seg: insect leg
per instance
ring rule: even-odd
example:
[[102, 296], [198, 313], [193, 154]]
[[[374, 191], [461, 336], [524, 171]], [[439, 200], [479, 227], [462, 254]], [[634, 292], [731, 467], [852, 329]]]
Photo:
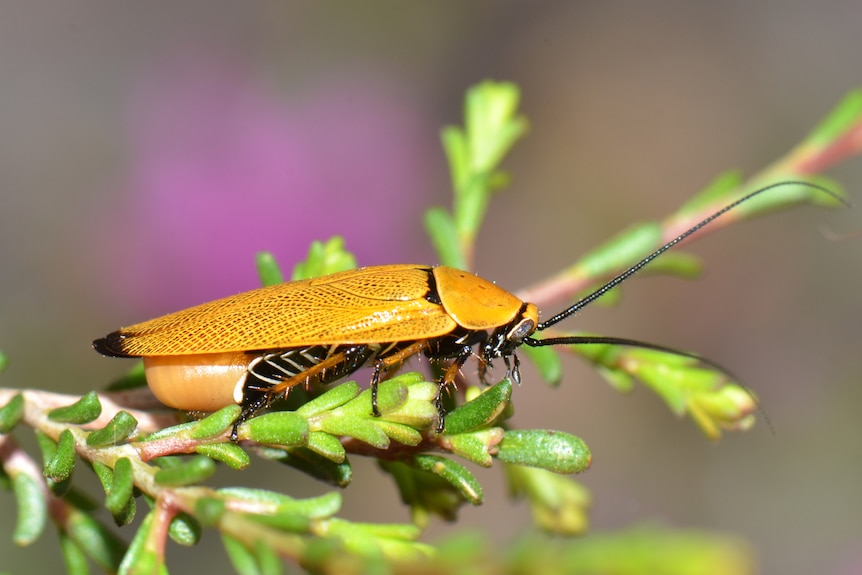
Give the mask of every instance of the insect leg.
[[509, 355], [504, 355], [503, 357], [504, 363], [507, 369], [506, 372], [505, 377], [510, 377], [517, 384], [521, 383], [519, 366], [520, 368], [520, 362], [517, 354], [513, 353], [511, 355], [512, 359], [510, 363]]
[[441, 434], [445, 428], [445, 410], [443, 404], [443, 392], [446, 387], [453, 383], [458, 374], [465, 363], [473, 354], [473, 350], [472, 346], [465, 345], [454, 359], [447, 369], [443, 377], [438, 385], [438, 391], [435, 400], [435, 405], [438, 409], [439, 419], [436, 431]]
[[487, 373], [489, 368], [491, 368], [490, 362], [480, 355], [478, 358], [478, 375], [480, 382], [484, 385], [488, 385], [487, 378]]
[[292, 387], [301, 383], [309, 384], [312, 380], [325, 384], [333, 382], [352, 373], [361, 367], [372, 355], [374, 351], [369, 345], [353, 345], [349, 346], [315, 346], [308, 348], [299, 348], [262, 355], [252, 361], [247, 369], [256, 381], [247, 383], [246, 389], [266, 391], [272, 396], [285, 393]]

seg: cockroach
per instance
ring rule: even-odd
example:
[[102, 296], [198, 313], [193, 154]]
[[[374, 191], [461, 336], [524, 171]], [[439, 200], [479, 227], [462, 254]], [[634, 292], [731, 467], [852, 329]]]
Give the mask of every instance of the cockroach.
[[438, 387], [437, 404], [440, 414], [439, 430], [443, 429], [442, 393], [477, 347], [482, 378], [495, 359], [503, 359], [509, 377], [520, 382], [518, 346], [613, 344], [648, 348], [702, 359], [695, 355], [663, 346], [623, 338], [574, 335], [539, 339], [532, 336], [572, 316], [637, 273], [656, 258], [719, 217], [752, 198], [777, 187], [795, 184], [818, 189], [843, 202], [835, 193], [809, 182], [780, 182], [752, 192], [707, 217], [563, 311], [540, 322], [537, 306], [474, 274], [447, 266], [391, 265], [367, 267], [252, 290], [123, 328], [93, 342], [96, 351], [110, 357], [143, 357], [147, 382], [154, 395], [167, 406], [190, 411], [213, 411], [233, 403], [243, 406], [232, 436], [235, 440], [238, 425], [298, 384], [334, 382], [369, 364], [373, 370], [371, 381], [373, 412], [378, 415], [376, 391], [381, 377], [420, 351], [433, 362], [448, 363]]

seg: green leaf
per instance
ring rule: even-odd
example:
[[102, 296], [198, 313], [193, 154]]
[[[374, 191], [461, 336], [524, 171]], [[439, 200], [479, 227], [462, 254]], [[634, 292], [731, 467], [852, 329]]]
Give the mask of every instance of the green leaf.
[[24, 416], [25, 404], [22, 393], [16, 393], [7, 404], [0, 408], [0, 434], [9, 434]]
[[[92, 516], [92, 511], [82, 510], [77, 506], [67, 508], [65, 521], [62, 527], [64, 531], [84, 552], [89, 558], [105, 571], [116, 572], [126, 552], [126, 544]], [[69, 501], [68, 495], [66, 501]]]
[[[410, 395], [408, 384], [412, 382], [412, 377], [405, 381], [397, 377], [379, 383], [378, 387], [377, 402], [378, 409], [383, 414], [395, 411], [404, 406]], [[337, 410], [338, 413], [357, 416], [371, 419], [372, 407], [371, 389], [367, 389], [356, 399]]]
[[273, 255], [269, 252], [259, 252], [256, 256], [256, 265], [258, 273], [262, 286], [270, 286], [279, 284], [284, 282], [284, 277]]
[[244, 469], [251, 464], [250, 455], [238, 445], [231, 443], [218, 443], [216, 444], [208, 444], [195, 447], [195, 452], [220, 462], [224, 463], [233, 469], [237, 470]]
[[[757, 185], [759, 189], [770, 188], [735, 208], [730, 218], [737, 220], [749, 219], [758, 216], [803, 203], [810, 203], [827, 207], [843, 207], [842, 199], [845, 195], [838, 185], [823, 177], [807, 177], [806, 181], [798, 180], [788, 181], [786, 176], [764, 180], [758, 180]], [[741, 191], [739, 195], [735, 200], [743, 196]]]
[[134, 484], [134, 476], [131, 461], [124, 456], [115, 461], [112, 481], [108, 490], [105, 505], [112, 515], [118, 525], [125, 525], [131, 522], [134, 517], [136, 507], [132, 496]]
[[644, 383], [662, 399], [677, 416], [690, 415], [706, 435], [712, 439], [719, 439], [721, 429], [736, 430], [749, 428], [754, 422], [754, 413], [757, 409], [756, 401], [750, 392], [729, 382], [729, 374], [714, 365], [706, 364], [694, 357], [657, 350], [603, 344], [567, 346], [595, 364], [599, 373], [618, 390], [628, 393], [633, 387], [636, 379]]
[[91, 432], [87, 437], [87, 444], [92, 447], [101, 447], [111, 445], [117, 445], [125, 442], [136, 429], [137, 425], [137, 421], [132, 415], [125, 411], [119, 411], [104, 428]]
[[225, 407], [211, 414], [194, 425], [191, 435], [192, 439], [202, 439], [219, 436], [232, 427], [234, 423], [240, 416], [242, 409], [239, 405], [234, 404]]
[[[57, 457], [58, 445], [53, 439], [40, 430], [36, 430], [35, 435], [38, 445], [42, 455], [43, 467], [43, 473], [46, 477], [48, 486], [52, 493], [56, 496], [61, 497], [66, 495], [71, 487], [71, 468], [63, 480], [56, 481], [46, 475], [46, 469], [49, 463]], [[74, 437], [70, 455], [72, 458], [71, 462], [67, 461], [66, 464], [74, 466], [75, 460]], [[71, 430], [63, 430], [68, 431], [71, 435]], [[64, 448], [69, 450], [69, 447]]]
[[583, 534], [589, 526], [589, 507], [591, 503], [591, 496], [587, 489], [569, 477], [558, 475], [545, 469], [515, 465], [505, 465], [509, 481], [509, 485], [514, 497], [525, 497], [529, 503], [534, 522], [540, 528], [551, 533], [571, 536]]
[[223, 499], [212, 497], [200, 497], [195, 503], [195, 515], [200, 523], [205, 527], [216, 527], [226, 512], [226, 503]]
[[316, 497], [300, 499], [295, 499], [286, 495], [267, 490], [239, 487], [222, 488], [219, 493], [227, 497], [244, 501], [276, 504], [279, 512], [295, 514], [312, 519], [321, 519], [331, 517], [340, 510], [342, 502], [341, 495], [335, 491]]
[[315, 240], [310, 247], [307, 259], [294, 267], [292, 277], [294, 281], [327, 275], [356, 268], [357, 264], [354, 255], [345, 249], [343, 237], [333, 236], [325, 244]]
[[285, 512], [278, 512], [273, 514], [248, 514], [247, 517], [254, 522], [269, 526], [282, 531], [296, 533], [307, 533], [311, 526], [311, 522], [307, 517], [293, 513]]
[[807, 137], [805, 143], [820, 147], [824, 147], [835, 141], [862, 118], [862, 90], [858, 89], [849, 92]]
[[[423, 438], [422, 433], [410, 426], [395, 422], [384, 420], [381, 418], [373, 423], [389, 438], [403, 445], [414, 446], [419, 445]], [[429, 421], [433, 418], [428, 418]]]
[[43, 462], [47, 462], [53, 459], [56, 455], [58, 444], [55, 440], [40, 430], [35, 430], [35, 436], [37, 440], [37, 443], [41, 452]]
[[674, 252], [670, 251], [662, 254], [662, 256], [651, 261], [649, 265], [640, 272], [643, 276], [644, 274], [653, 275], [667, 275], [687, 279], [696, 279], [702, 274], [704, 266], [700, 258], [692, 254], [679, 251]]
[[311, 519], [321, 519], [331, 517], [340, 511], [342, 504], [342, 497], [340, 493], [336, 492], [330, 492], [319, 496], [300, 499], [294, 499], [279, 505], [280, 510], [288, 512], [300, 514]]
[[296, 410], [296, 414], [304, 418], [309, 418], [324, 412], [332, 410], [343, 405], [357, 397], [362, 391], [358, 384], [354, 381], [348, 381], [332, 388], [316, 398], [312, 399]]
[[474, 476], [465, 467], [454, 461], [443, 457], [427, 454], [421, 454], [413, 457], [410, 463], [418, 469], [431, 473], [443, 479], [458, 490], [463, 498], [474, 505], [480, 505], [483, 499], [483, 491], [481, 486]]
[[[453, 126], [449, 126], [441, 129], [441, 142], [446, 155], [450, 171], [450, 175], [453, 191], [457, 192], [467, 187], [467, 183], [471, 175], [470, 156], [468, 149], [466, 136], [464, 132], [461, 128]], [[457, 231], [452, 237], [457, 238]]]
[[[283, 449], [260, 447], [255, 451], [262, 457], [280, 462], [328, 484], [343, 488], [349, 485], [352, 480], [352, 468], [346, 458], [340, 460], [327, 458], [326, 453], [319, 454], [306, 448], [293, 448]], [[333, 436], [320, 432], [311, 432], [309, 440], [317, 433], [329, 437]], [[338, 438], [332, 438], [337, 442]]]
[[581, 258], [572, 271], [580, 277], [593, 278], [603, 277], [633, 264], [641, 259], [643, 255], [649, 253], [662, 244], [662, 229], [659, 224], [651, 222], [634, 226]]
[[261, 575], [281, 575], [284, 571], [284, 563], [282, 559], [268, 543], [262, 540], [256, 540], [254, 544], [254, 554], [259, 567]]
[[53, 421], [62, 423], [83, 424], [89, 423], [100, 416], [102, 408], [98, 397], [96, 393], [91, 391], [86, 394], [79, 400], [71, 405], [63, 407], [55, 408], [48, 413], [48, 418]]
[[420, 469], [413, 465], [411, 461], [395, 461], [377, 460], [380, 467], [390, 474], [396, 482], [403, 502], [411, 507], [413, 523], [422, 528], [427, 527], [431, 515], [436, 515], [450, 521], [454, 521], [457, 517], [457, 510], [468, 501], [462, 494], [459, 486], [455, 486], [449, 481], [435, 474]]
[[566, 474], [582, 472], [588, 468], [591, 462], [591, 454], [587, 446], [580, 438], [564, 432], [545, 430], [507, 430], [499, 446], [498, 459], [508, 463], [542, 468], [555, 473], [562, 473]]
[[680, 415], [685, 412], [686, 397], [693, 392], [697, 393], [708, 392], [713, 390], [726, 379], [725, 375], [714, 370], [695, 367], [683, 367], [675, 366], [671, 363], [657, 363], [645, 363], [636, 367], [634, 373], [637, 377], [660, 395], [668, 404], [674, 412]]
[[484, 467], [491, 467], [493, 463], [492, 453], [497, 447], [503, 438], [503, 429], [498, 427], [454, 435], [445, 435], [438, 440], [442, 446], [446, 447], [454, 454]]
[[445, 424], [445, 434], [450, 435], [455, 435], [488, 426], [502, 413], [510, 401], [512, 390], [511, 381], [504, 379], [497, 384], [487, 389], [473, 400], [462, 405], [453, 411], [447, 414]]
[[245, 422], [240, 429], [240, 436], [244, 436], [258, 443], [263, 444], [287, 446], [300, 446], [306, 444], [309, 431], [307, 420], [293, 412], [274, 412], [255, 417]]
[[[416, 437], [415, 433], [436, 426], [439, 416], [436, 400], [440, 384], [424, 381], [425, 377], [415, 372], [400, 375], [381, 384], [378, 406], [382, 417], [373, 419], [377, 424], [393, 433], [392, 438], [403, 443], [413, 441], [407, 436]], [[405, 429], [406, 426], [413, 430]]]
[[63, 482], [71, 477], [77, 457], [76, 450], [76, 444], [74, 436], [69, 429], [65, 429], [60, 435], [55, 454], [50, 460], [46, 460], [43, 472], [44, 476], [57, 483]]
[[68, 575], [87, 575], [90, 573], [86, 555], [79, 545], [70, 537], [61, 530], [58, 535], [61, 550]]
[[751, 544], [737, 537], [695, 529], [670, 529], [653, 524], [609, 532], [590, 534], [582, 538], [554, 538], [537, 534], [522, 539], [506, 550], [506, 562], [510, 573], [530, 573], [537, 560], [540, 556], [546, 571], [554, 573], [572, 573], [628, 575], [641, 574], [682, 575], [752, 575], [761, 571]]
[[200, 540], [202, 532], [200, 523], [192, 516], [184, 512], [179, 512], [172, 520], [169, 526], [168, 533], [169, 537], [178, 544], [185, 546], [192, 546], [197, 544]]
[[831, 194], [812, 188], [808, 188], [808, 195], [803, 199], [813, 205], [831, 208], [846, 208], [852, 206], [847, 198], [847, 194], [844, 188], [832, 179], [820, 175], [808, 177], [811, 182], [826, 188], [831, 192]]
[[464, 129], [452, 126], [445, 128], [440, 135], [449, 165], [454, 198], [451, 216], [441, 209], [430, 210], [425, 216], [425, 226], [443, 264], [462, 269], [468, 269], [475, 239], [484, 217], [492, 193], [509, 183], [509, 176], [496, 168], [517, 140], [527, 132], [528, 124], [524, 117], [516, 115], [520, 92], [515, 84], [485, 81], [469, 89], [465, 98], [464, 113]]
[[355, 528], [359, 528], [368, 533], [373, 535], [378, 538], [394, 539], [405, 541], [413, 541], [419, 538], [422, 534], [422, 530], [415, 525], [402, 523], [369, 523], [347, 522], [343, 520], [336, 520], [340, 527], [349, 525]]
[[152, 442], [169, 438], [174, 438], [182, 434], [184, 434], [190, 437], [192, 432], [198, 424], [198, 421], [187, 421], [189, 422], [182, 423], [168, 427], [163, 428], [149, 434], [138, 439], [141, 443]]
[[[374, 560], [414, 561], [427, 560], [435, 555], [434, 549], [429, 546], [413, 541], [419, 536], [420, 532], [415, 525], [403, 525], [359, 523], [336, 519], [332, 519], [329, 523], [327, 535], [339, 538], [349, 552]], [[372, 571], [380, 570], [366, 564], [364, 569]], [[381, 562], [381, 568], [385, 567]]]
[[221, 536], [224, 548], [227, 553], [233, 567], [240, 575], [260, 575], [260, 571], [254, 554], [239, 540], [223, 532]]
[[351, 437], [379, 449], [385, 449], [389, 446], [390, 442], [389, 438], [384, 431], [377, 426], [376, 422], [366, 419], [355, 417], [346, 417], [331, 417], [326, 419], [321, 422], [321, 430], [336, 436], [344, 436]]
[[150, 532], [154, 528], [154, 513], [149, 513], [138, 530], [120, 566], [120, 574], [125, 575], [167, 575], [168, 572], [163, 559], [157, 552], [148, 545]]
[[106, 465], [97, 461], [94, 461], [90, 463], [93, 470], [100, 482], [103, 489], [107, 495], [113, 482], [113, 469]]
[[340, 463], [344, 461], [346, 457], [346, 451], [343, 445], [339, 439], [331, 434], [319, 431], [311, 431], [308, 436], [308, 441], [307, 448], [320, 455], [336, 463]]
[[520, 116], [515, 116], [520, 97], [520, 90], [514, 83], [485, 81], [468, 89], [465, 106], [465, 123], [473, 172], [490, 172], [499, 164], [517, 140], [526, 133], [528, 126], [526, 119]]
[[432, 208], [426, 211], [424, 218], [424, 224], [438, 258], [441, 264], [459, 269], [467, 269], [468, 265], [465, 256], [461, 250], [458, 234], [455, 224], [448, 212], [441, 208]]
[[739, 193], [739, 188], [744, 184], [743, 174], [737, 170], [732, 170], [721, 173], [716, 177], [704, 188], [683, 204], [676, 212], [675, 216], [684, 217], [700, 212], [718, 203], [727, 203], [733, 200]]
[[[378, 387], [378, 407], [382, 415], [381, 419], [372, 417], [371, 390], [367, 390], [354, 399], [329, 412], [320, 414], [315, 420], [313, 430], [326, 432], [336, 436], [345, 436], [354, 438], [381, 449], [388, 448], [391, 437], [409, 444], [417, 442], [417, 432], [406, 427], [419, 426], [430, 427], [438, 414], [431, 404], [428, 388], [436, 395], [436, 386], [422, 381], [422, 376], [415, 373], [409, 373], [381, 383]], [[428, 396], [425, 400], [419, 399]]]
[[606, 367], [602, 365], [596, 365], [596, 370], [603, 378], [608, 383], [617, 391], [621, 393], [629, 393], [634, 390], [635, 382], [634, 378], [625, 372], [619, 369]]
[[754, 412], [758, 407], [750, 393], [736, 385], [727, 385], [711, 393], [693, 394], [689, 401], [688, 411], [695, 422], [709, 439], [716, 440], [720, 438], [722, 429], [729, 430], [749, 430], [755, 423]]
[[11, 475], [13, 489], [18, 507], [18, 514], [13, 536], [13, 541], [20, 546], [26, 546], [36, 541], [43, 531], [47, 520], [47, 503], [46, 496], [40, 484], [30, 476], [22, 472], [18, 472]]
[[156, 473], [154, 478], [157, 483], [164, 486], [185, 486], [199, 483], [210, 477], [215, 471], [216, 467], [214, 461], [205, 456], [195, 456], [186, 461], [181, 467], [160, 470]]

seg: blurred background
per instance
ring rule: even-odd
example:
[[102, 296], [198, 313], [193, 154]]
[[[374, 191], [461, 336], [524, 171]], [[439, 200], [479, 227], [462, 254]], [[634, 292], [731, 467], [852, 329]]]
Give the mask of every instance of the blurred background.
[[[477, 272], [512, 290], [537, 282], [634, 221], [664, 217], [723, 170], [739, 168], [749, 175], [787, 152], [850, 89], [862, 84], [860, 66], [862, 6], [853, 1], [693, 3], [673, 0], [584, 2], [235, 2], [209, 0], [175, 3], [7, 1], [0, 9], [0, 343], [10, 361], [1, 385], [81, 392], [99, 388], [128, 369], [128, 362], [98, 357], [89, 342], [123, 325], [257, 286], [253, 254], [270, 249], [287, 270], [306, 253], [310, 241], [341, 233], [362, 264], [435, 261], [420, 222], [425, 207], [450, 204], [448, 174], [437, 136], [442, 125], [459, 122], [465, 88], [485, 78], [515, 81], [523, 88], [522, 109], [532, 128], [507, 163], [515, 181], [492, 205], [477, 251]], [[862, 573], [862, 495], [860, 309], [862, 238], [835, 243], [824, 238], [823, 228], [844, 232], [862, 227], [859, 209], [836, 212], [806, 208], [737, 226], [692, 245], [709, 267], [699, 282], [649, 277], [628, 283], [620, 307], [585, 312], [577, 328], [691, 349], [729, 366], [757, 391], [772, 424], [710, 444], [689, 421], [679, 421], [646, 389], [621, 397], [575, 359], [567, 362], [564, 384], [551, 391], [529, 370], [515, 393], [517, 426], [558, 428], [582, 436], [594, 453], [593, 467], [579, 478], [594, 492], [593, 529], [609, 530], [647, 522], [733, 533], [751, 542], [764, 573]], [[481, 472], [487, 504], [463, 511], [459, 525], [435, 524], [428, 541], [469, 526], [489, 531], [500, 546], [530, 527], [527, 506], [509, 501], [499, 472]], [[369, 462], [355, 461], [355, 483], [344, 492], [344, 517], [368, 521], [408, 521], [391, 483]], [[14, 573], [59, 571], [63, 566], [50, 532], [32, 549], [11, 545], [13, 498], [0, 492], [0, 569]], [[206, 533], [200, 549], [168, 549], [171, 568], [224, 569], [225, 556], [213, 532]], [[290, 470], [255, 462], [259, 484], [307, 497], [330, 490]], [[858, 205], [862, 200], [862, 158], [831, 171]], [[244, 483], [248, 474], [225, 473], [221, 482]]]

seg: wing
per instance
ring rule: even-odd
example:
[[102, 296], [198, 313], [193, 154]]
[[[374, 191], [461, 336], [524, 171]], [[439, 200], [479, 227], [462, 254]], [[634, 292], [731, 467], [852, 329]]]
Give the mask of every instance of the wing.
[[134, 356], [180, 355], [278, 349], [319, 344], [384, 343], [436, 337], [451, 332], [457, 325], [441, 306], [425, 299], [429, 294], [434, 295], [430, 267], [415, 265], [393, 265], [363, 268], [312, 279], [269, 286], [211, 302], [121, 329], [93, 343], [97, 350], [105, 355]]

